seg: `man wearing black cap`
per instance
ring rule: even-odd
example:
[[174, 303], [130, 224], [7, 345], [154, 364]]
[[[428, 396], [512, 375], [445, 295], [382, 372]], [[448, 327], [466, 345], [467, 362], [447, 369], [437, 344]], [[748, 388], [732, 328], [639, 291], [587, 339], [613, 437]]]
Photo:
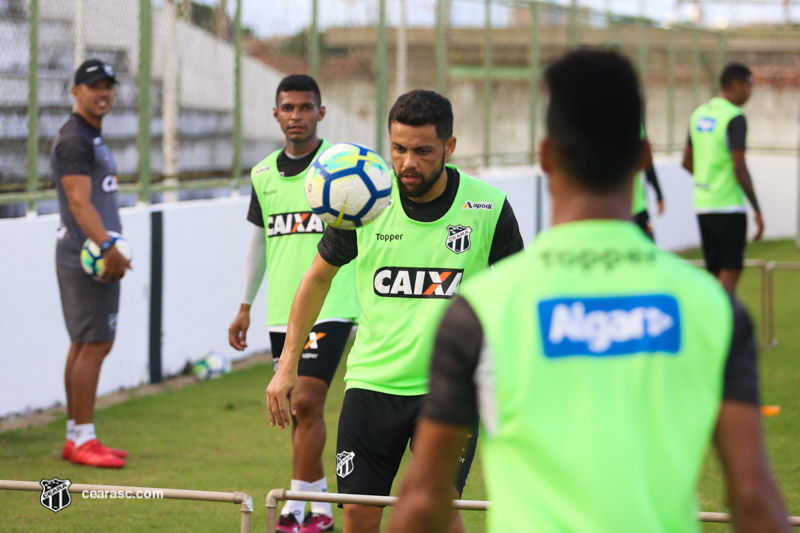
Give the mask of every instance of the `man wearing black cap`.
[[[125, 465], [126, 451], [104, 447], [96, 438], [93, 419], [96, 390], [102, 362], [111, 349], [115, 336], [120, 289], [119, 281], [131, 264], [115, 247], [109, 232], [121, 232], [116, 165], [101, 136], [102, 119], [110, 110], [114, 100], [116, 79], [111, 66], [97, 59], [86, 60], [77, 70], [71, 91], [76, 103], [74, 112], [59, 132], [51, 150], [51, 166], [58, 195], [61, 225], [57, 233], [56, 266], [63, 311], [71, 341], [65, 369], [65, 383], [67, 403], [67, 439], [61, 456], [74, 463], [116, 469]], [[82, 246], [87, 237], [100, 244], [104, 260], [101, 282], [95, 281], [82, 270], [79, 259]]]

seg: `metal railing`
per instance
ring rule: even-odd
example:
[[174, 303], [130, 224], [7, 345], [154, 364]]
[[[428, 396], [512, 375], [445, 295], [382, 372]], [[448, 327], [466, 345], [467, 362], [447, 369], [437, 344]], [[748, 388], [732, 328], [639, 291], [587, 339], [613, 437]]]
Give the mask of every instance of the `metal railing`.
[[[251, 529], [251, 517], [253, 509], [252, 498], [245, 492], [223, 492], [159, 488], [107, 485], [79, 484], [71, 484], [67, 490], [71, 493], [114, 491], [132, 492], [143, 491], [159, 492], [164, 499], [172, 499], [229, 503], [240, 504], [241, 518], [240, 533], [249, 533]], [[44, 489], [39, 482], [32, 481], [0, 480], [0, 490], [13, 490], [40, 492]]]
[[[267, 517], [267, 533], [276, 533], [278, 502], [287, 500], [310, 501], [333, 503], [368, 505], [393, 507], [397, 505], [398, 497], [332, 493], [326, 493], [302, 491], [293, 491], [282, 489], [273, 489], [268, 494], [266, 499]], [[492, 502], [473, 500], [453, 500], [453, 509], [464, 510], [487, 511]], [[698, 512], [697, 517], [699, 522], [720, 523], [731, 523], [731, 517], [730, 513], [710, 512]], [[800, 526], [800, 516], [789, 516], [788, 519], [791, 526], [796, 527]]]

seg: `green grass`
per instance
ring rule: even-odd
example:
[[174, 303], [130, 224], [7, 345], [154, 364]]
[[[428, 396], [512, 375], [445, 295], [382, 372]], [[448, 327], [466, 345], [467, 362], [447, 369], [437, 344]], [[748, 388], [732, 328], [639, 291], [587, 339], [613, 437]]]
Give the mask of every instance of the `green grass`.
[[[266, 365], [257, 365], [213, 381], [152, 396], [139, 397], [96, 412], [96, 422], [101, 438], [109, 444], [125, 447], [132, 454], [124, 470], [114, 471], [75, 466], [60, 459], [65, 424], [63, 417], [49, 425], [0, 433], [0, 479], [37, 480], [56, 476], [83, 483], [247, 492], [254, 498], [253, 531], [265, 530], [265, 496], [270, 488], [287, 487], [291, 474], [291, 452], [288, 432], [269, 427], [263, 393], [272, 370]], [[72, 506], [54, 515], [39, 504], [39, 492], [0, 491], [0, 530], [9, 532], [158, 531], [238, 531], [238, 505], [166, 500], [86, 500], [74, 494]], [[780, 341], [777, 349], [761, 354], [761, 378], [764, 403], [782, 406], [782, 414], [764, 420], [772, 463], [791, 512], [800, 515], [800, 402], [796, 390], [800, 384], [800, 330], [794, 327], [794, 317], [800, 316], [800, 272], [776, 272], [776, 333]], [[325, 407], [329, 433], [324, 454], [330, 491], [336, 488], [333, 464], [336, 424], [343, 393], [342, 364]], [[720, 473], [712, 453], [705, 466], [698, 489], [703, 510], [725, 510]], [[747, 256], [776, 260], [800, 260], [793, 242], [783, 241], [751, 245]], [[757, 271], [747, 269], [738, 292], [758, 323], [760, 296]], [[480, 462], [476, 460], [463, 498], [486, 499]], [[467, 531], [483, 532], [484, 513], [465, 512]], [[729, 531], [726, 526], [709, 526], [703, 531]], [[341, 530], [341, 512], [336, 508], [337, 530]], [[697, 252], [688, 252], [686, 257], [698, 257]]]

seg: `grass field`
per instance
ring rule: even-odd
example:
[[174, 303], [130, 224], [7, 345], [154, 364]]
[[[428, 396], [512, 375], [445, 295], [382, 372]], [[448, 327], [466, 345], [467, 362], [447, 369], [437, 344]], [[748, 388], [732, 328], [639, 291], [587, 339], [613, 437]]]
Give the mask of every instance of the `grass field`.
[[[77, 483], [109, 484], [223, 491], [245, 491], [254, 498], [253, 531], [265, 531], [265, 494], [272, 488], [287, 487], [292, 470], [288, 432], [270, 428], [264, 403], [264, 389], [271, 374], [269, 365], [257, 365], [209, 382], [156, 395], [136, 398], [96, 412], [96, 422], [101, 438], [110, 445], [124, 446], [132, 454], [125, 468], [116, 472], [75, 466], [60, 459], [65, 424], [63, 417], [49, 425], [0, 433], [0, 479], [34, 480], [56, 476]], [[71, 506], [56, 515], [39, 504], [39, 492], [0, 491], [0, 532], [167, 531], [238, 531], [239, 514], [237, 505], [166, 500], [88, 500], [74, 494]], [[800, 314], [800, 272], [777, 272], [776, 277], [776, 332], [780, 343], [775, 350], [761, 354], [761, 378], [764, 404], [781, 405], [781, 414], [764, 420], [772, 462], [792, 514], [800, 514], [800, 401], [797, 390], [800, 385], [800, 332], [793, 323]], [[336, 423], [343, 393], [342, 364], [331, 390], [325, 413], [329, 431], [325, 454], [330, 491], [336, 490], [333, 464]], [[720, 511], [725, 509], [720, 473], [715, 460], [710, 453], [698, 489], [702, 509]], [[747, 257], [798, 261], [800, 257], [791, 241], [782, 241], [751, 245]], [[742, 280], [740, 294], [758, 323], [759, 299], [758, 274], [748, 270]], [[476, 460], [463, 498], [486, 499], [480, 462]], [[465, 515], [468, 532], [484, 531], [484, 514], [468, 511]], [[726, 526], [709, 526], [704, 531], [729, 531]], [[341, 513], [336, 509], [337, 530], [341, 531]], [[221, 335], [228, 325], [220, 324]], [[686, 257], [699, 257], [695, 251]]]

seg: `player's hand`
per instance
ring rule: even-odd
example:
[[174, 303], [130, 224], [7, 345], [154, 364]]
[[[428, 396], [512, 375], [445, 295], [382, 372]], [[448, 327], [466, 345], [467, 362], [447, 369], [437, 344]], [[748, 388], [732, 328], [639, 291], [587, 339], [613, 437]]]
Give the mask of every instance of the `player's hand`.
[[120, 281], [128, 269], [133, 269], [130, 263], [119, 251], [114, 245], [110, 249], [103, 254], [103, 258], [104, 268], [99, 277], [104, 281], [107, 282]]
[[664, 212], [665, 208], [665, 204], [663, 200], [658, 200], [657, 203], [657, 211], [658, 215], [662, 215]]
[[296, 401], [298, 385], [298, 377], [296, 371], [282, 371], [280, 365], [278, 371], [276, 372], [266, 390], [266, 400], [270, 418], [270, 423], [273, 427], [277, 424], [283, 429], [290, 425], [290, 415], [287, 409], [287, 398], [291, 415], [296, 415]]
[[243, 304], [230, 326], [228, 331], [229, 335], [229, 344], [235, 349], [239, 351], [245, 350], [248, 346], [246, 339], [247, 334], [250, 324], [250, 319], [249, 306], [245, 307], [246, 304]]
[[764, 224], [761, 212], [755, 212], [755, 221], [757, 228], [757, 232], [753, 240], [756, 241], [760, 240], [763, 234], [764, 230]]

